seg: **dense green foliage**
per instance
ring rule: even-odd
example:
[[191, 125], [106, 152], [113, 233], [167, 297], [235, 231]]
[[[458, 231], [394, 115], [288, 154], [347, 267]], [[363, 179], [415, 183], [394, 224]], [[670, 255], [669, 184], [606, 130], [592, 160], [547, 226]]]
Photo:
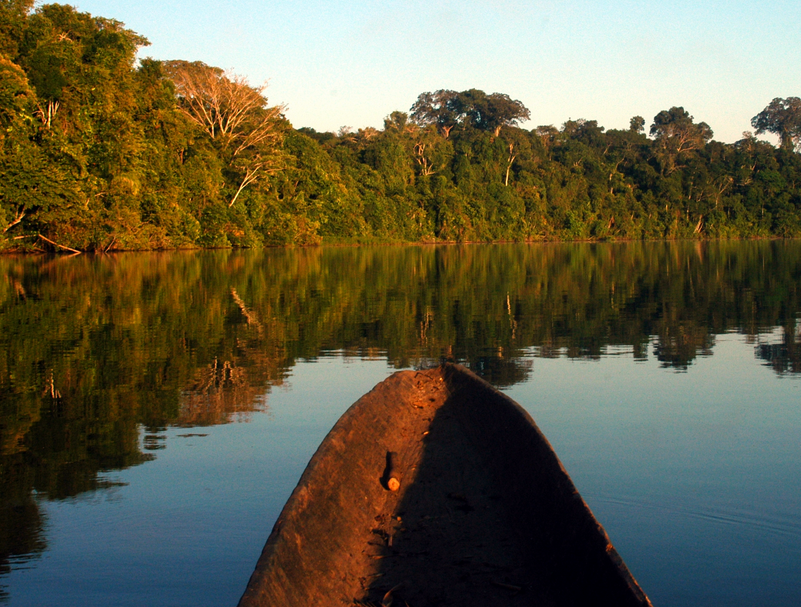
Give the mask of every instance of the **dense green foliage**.
[[246, 246], [332, 242], [383, 242], [767, 237], [801, 236], [801, 157], [797, 152], [801, 107], [797, 98], [776, 99], [751, 122], [758, 133], [776, 133], [783, 144], [777, 148], [750, 135], [732, 145], [713, 141], [711, 128], [678, 106], [655, 115], [649, 130], [643, 117], [632, 117], [630, 130], [606, 130], [591, 120], [569, 120], [560, 127], [543, 126], [529, 131], [516, 126], [531, 115], [522, 103], [497, 92], [443, 90], [421, 94], [408, 113], [392, 111], [382, 129], [341, 130], [338, 134], [293, 128], [281, 115], [281, 106], [268, 106], [261, 87], [251, 87], [244, 79], [198, 62], [136, 60], [137, 51], [148, 41], [113, 20], [88, 15], [63, 4], [34, 7], [32, 0], [0, 0], [0, 249], [93, 250]]

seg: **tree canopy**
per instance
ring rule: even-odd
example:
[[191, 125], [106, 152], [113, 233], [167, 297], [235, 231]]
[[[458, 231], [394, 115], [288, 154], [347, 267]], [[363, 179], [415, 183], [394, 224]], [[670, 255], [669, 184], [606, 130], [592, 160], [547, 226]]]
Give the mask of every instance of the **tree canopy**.
[[661, 111], [654, 117], [654, 121], [650, 128], [650, 134], [655, 137], [657, 148], [663, 158], [663, 169], [670, 174], [677, 168], [676, 164], [677, 160], [688, 153], [702, 149], [707, 142], [712, 138], [713, 133], [710, 127], [705, 122], [693, 123], [694, 118], [682, 107], [675, 107]]
[[276, 169], [279, 163], [275, 151], [279, 148], [283, 135], [283, 126], [279, 118], [282, 110], [280, 106], [268, 107], [264, 93], [266, 85], [257, 88], [251, 87], [245, 78], [207, 65], [201, 62], [170, 61], [164, 63], [164, 70], [174, 83], [179, 109], [209, 136], [221, 153], [230, 171], [235, 174], [239, 184], [229, 206], [233, 205], [245, 187], [253, 183], [264, 174]]
[[412, 119], [421, 125], [436, 124], [446, 137], [454, 126], [459, 125], [491, 132], [497, 137], [502, 126], [512, 126], [530, 118], [530, 112], [520, 101], [512, 100], [507, 94], [493, 93], [488, 95], [477, 88], [459, 92], [448, 90], [422, 93], [410, 109]]
[[751, 123], [757, 134], [768, 132], [778, 135], [782, 149], [793, 150], [801, 146], [801, 100], [797, 97], [789, 97], [785, 99], [776, 98], [761, 112], [752, 119]]
[[801, 103], [797, 97], [776, 99], [751, 121], [757, 133], [776, 133], [782, 141], [779, 149], [750, 135], [731, 145], [713, 141], [711, 128], [678, 105], [658, 112], [646, 134], [644, 117], [634, 116], [627, 129], [606, 129], [593, 119], [567, 119], [563, 124], [521, 128], [532, 116], [524, 104], [503, 93], [441, 89], [420, 94], [408, 112], [389, 111], [382, 128], [367, 127], [322, 133], [288, 124], [281, 106], [268, 103], [265, 86], [252, 86], [244, 77], [197, 61], [160, 61], [136, 56], [148, 40], [120, 23], [57, 4], [36, 5], [29, 0], [0, 0], [0, 250], [99, 251], [185, 247], [227, 247], [348, 242], [404, 242], [801, 236], [801, 156], [793, 150], [799, 145]]

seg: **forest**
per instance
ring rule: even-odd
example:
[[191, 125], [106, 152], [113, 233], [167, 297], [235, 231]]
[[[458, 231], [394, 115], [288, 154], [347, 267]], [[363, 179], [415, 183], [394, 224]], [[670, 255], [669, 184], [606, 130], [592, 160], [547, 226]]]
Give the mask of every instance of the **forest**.
[[[606, 129], [593, 120], [581, 119], [527, 130], [519, 125], [533, 119], [524, 104], [504, 94], [478, 90], [422, 92], [408, 111], [390, 111], [381, 130], [370, 127], [332, 133], [291, 126], [281, 105], [269, 105], [265, 86], [253, 86], [243, 77], [200, 62], [139, 59], [148, 40], [114, 20], [82, 13], [65, 4], [34, 5], [34, 0], [0, 0], [0, 251], [94, 251], [364, 243], [753, 238], [801, 236], [801, 98], [774, 98], [751, 122], [752, 129], [734, 144], [716, 142], [711, 127], [678, 105], [659, 112], [650, 125], [642, 116], [632, 116], [628, 130]], [[756, 137], [764, 133], [777, 135], [778, 147]]]

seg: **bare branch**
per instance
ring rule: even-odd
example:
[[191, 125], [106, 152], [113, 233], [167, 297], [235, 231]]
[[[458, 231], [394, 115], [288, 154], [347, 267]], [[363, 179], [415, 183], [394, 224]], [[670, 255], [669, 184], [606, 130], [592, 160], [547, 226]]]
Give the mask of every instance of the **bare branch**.
[[199, 62], [191, 63], [179, 61], [165, 63], [165, 70], [174, 81], [180, 108], [187, 117], [205, 131], [220, 149], [226, 153], [230, 168], [245, 172], [228, 207], [233, 206], [244, 188], [258, 180], [263, 174], [277, 170], [274, 159], [270, 161], [270, 156], [281, 144], [283, 133], [280, 119], [284, 106], [269, 107], [264, 92], [267, 86], [252, 87], [245, 78]]
[[24, 219], [25, 215], [25, 210], [21, 208], [18, 212], [17, 216], [8, 224], [4, 230], [4, 233], [8, 232], [11, 228], [18, 224]]
[[213, 139], [219, 142], [222, 148], [230, 151], [233, 158], [251, 147], [264, 144], [278, 144], [281, 138], [278, 119], [284, 108], [280, 106], [268, 107], [264, 92], [267, 86], [251, 87], [246, 78], [199, 63], [176, 62], [166, 63], [167, 70], [175, 84], [177, 93], [181, 101], [181, 109], [187, 117], [198, 125]]
[[231, 207], [235, 203], [237, 199], [240, 194], [244, 189], [248, 185], [254, 182], [258, 179], [258, 175], [260, 167], [257, 166], [253, 167], [247, 167], [245, 176], [242, 181], [234, 196], [228, 206]]
[[50, 244], [55, 246], [55, 247], [70, 251], [76, 254], [80, 254], [81, 251], [59, 244], [45, 237], [39, 233], [38, 237]]

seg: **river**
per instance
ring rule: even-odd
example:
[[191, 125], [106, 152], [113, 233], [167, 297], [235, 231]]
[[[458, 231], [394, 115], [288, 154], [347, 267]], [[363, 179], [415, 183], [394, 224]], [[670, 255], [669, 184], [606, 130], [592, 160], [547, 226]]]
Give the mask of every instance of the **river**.
[[522, 404], [534, 417], [638, 581], [657, 607], [801, 604], [801, 323], [801, 243], [794, 241], [370, 247], [168, 252], [63, 257], [0, 257], [0, 603], [10, 605], [236, 605], [277, 515], [321, 439], [352, 402], [397, 369], [431, 366], [446, 358], [465, 364]]

